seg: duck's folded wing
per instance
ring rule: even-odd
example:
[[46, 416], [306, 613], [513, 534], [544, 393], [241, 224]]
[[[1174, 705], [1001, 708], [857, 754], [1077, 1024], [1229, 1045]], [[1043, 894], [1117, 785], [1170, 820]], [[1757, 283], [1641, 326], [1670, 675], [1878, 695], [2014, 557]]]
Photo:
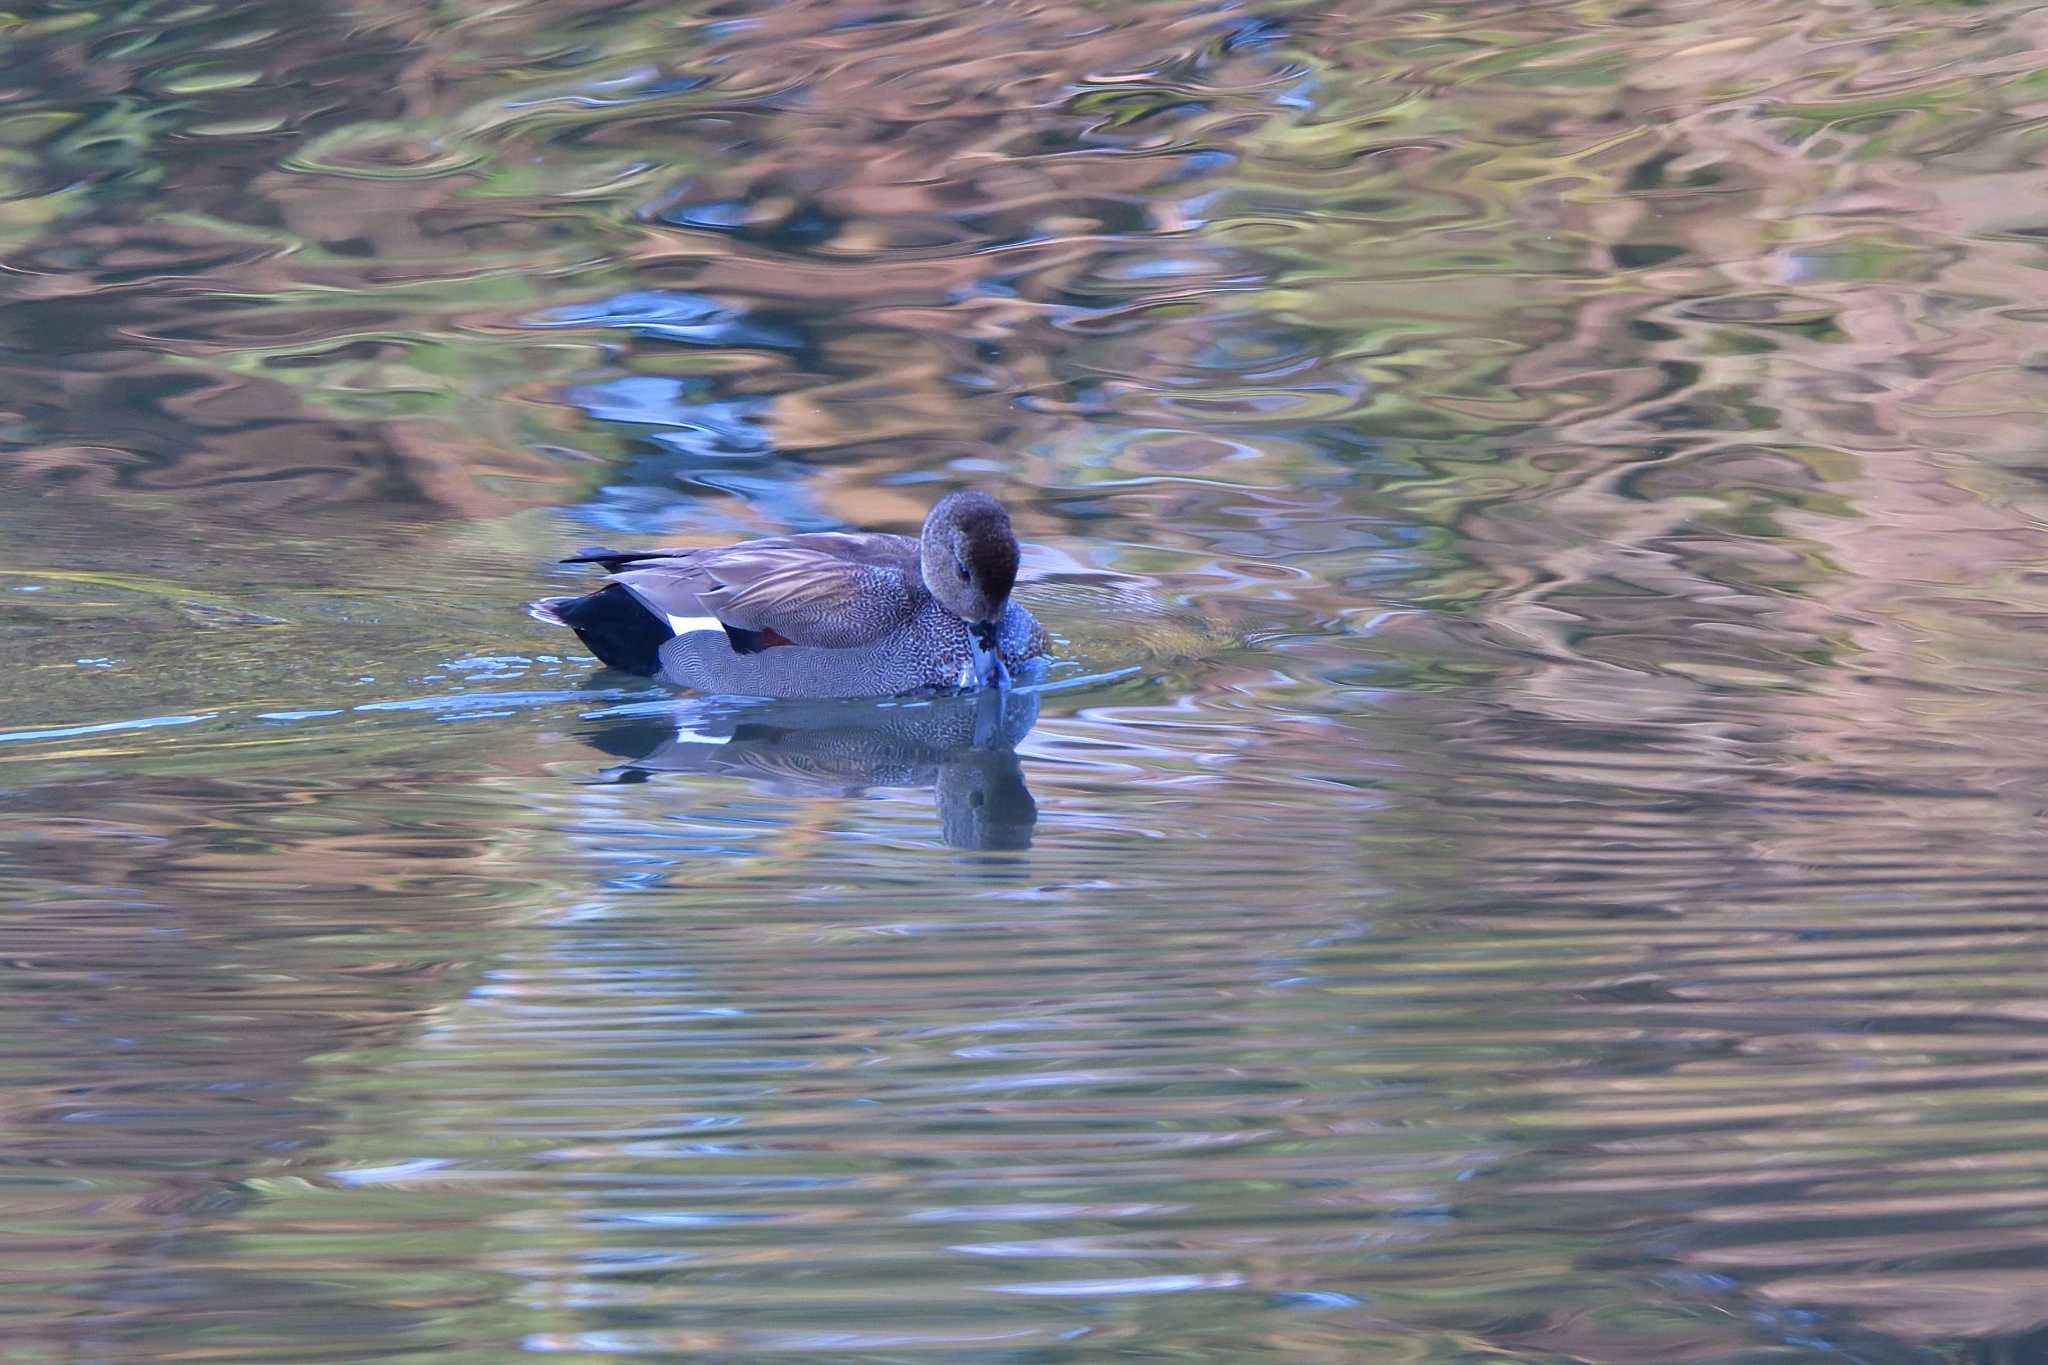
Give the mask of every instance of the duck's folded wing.
[[749, 542], [725, 549], [679, 552], [672, 557], [636, 560], [623, 565], [612, 576], [651, 609], [675, 621], [712, 617], [726, 628], [774, 637], [766, 642], [848, 649], [881, 638], [906, 623], [915, 610], [914, 558], [883, 542], [901, 538], [845, 535], [815, 535]]

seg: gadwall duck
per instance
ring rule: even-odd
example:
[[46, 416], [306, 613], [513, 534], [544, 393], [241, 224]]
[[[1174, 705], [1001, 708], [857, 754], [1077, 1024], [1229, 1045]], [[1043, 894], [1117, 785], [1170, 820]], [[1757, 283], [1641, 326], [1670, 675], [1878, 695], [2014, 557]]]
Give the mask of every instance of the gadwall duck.
[[929, 690], [1008, 686], [1017, 671], [1047, 653], [1046, 634], [1028, 611], [1010, 600], [1020, 554], [1007, 512], [996, 500], [977, 491], [952, 492], [931, 509], [918, 540], [883, 532], [818, 533], [743, 542], [726, 548], [637, 551], [588, 550], [563, 562], [599, 564], [611, 581], [589, 595], [543, 599], [530, 609], [537, 619], [569, 627], [604, 664], [705, 693], [776, 698], [873, 697]]

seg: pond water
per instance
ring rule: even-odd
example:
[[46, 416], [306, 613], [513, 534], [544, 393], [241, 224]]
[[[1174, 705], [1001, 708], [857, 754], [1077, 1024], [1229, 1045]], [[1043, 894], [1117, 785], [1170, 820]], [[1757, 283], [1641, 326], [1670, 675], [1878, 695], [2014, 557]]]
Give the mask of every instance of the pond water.
[[[1935, 0], [1214, 3], [1209, 0], [347, 0], [35, 0], [0, 21], [0, 1360], [32, 1362], [1269, 1359], [1393, 1362], [2024, 1362], [2048, 1359], [2048, 634], [2048, 9]], [[1060, 639], [1050, 678], [1007, 703], [747, 706], [604, 672], [523, 604], [590, 580], [559, 554], [851, 526], [910, 529], [944, 488], [999, 493], [1028, 541], [1024, 598]]]

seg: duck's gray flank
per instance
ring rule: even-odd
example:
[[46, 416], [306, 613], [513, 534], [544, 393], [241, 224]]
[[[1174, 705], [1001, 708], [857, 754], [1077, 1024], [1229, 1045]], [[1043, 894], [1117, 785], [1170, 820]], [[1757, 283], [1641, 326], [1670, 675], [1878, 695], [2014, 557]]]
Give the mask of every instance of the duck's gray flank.
[[720, 548], [645, 551], [587, 550], [566, 561], [598, 564], [611, 574], [611, 583], [583, 597], [546, 599], [533, 605], [536, 618], [571, 627], [602, 662], [704, 692], [771, 697], [883, 696], [921, 690], [1000, 685], [1046, 652], [1046, 634], [1028, 611], [1010, 600], [1020, 555], [1007, 513], [995, 499], [969, 490], [950, 495], [933, 508], [918, 539], [885, 533], [833, 532], [757, 540]]

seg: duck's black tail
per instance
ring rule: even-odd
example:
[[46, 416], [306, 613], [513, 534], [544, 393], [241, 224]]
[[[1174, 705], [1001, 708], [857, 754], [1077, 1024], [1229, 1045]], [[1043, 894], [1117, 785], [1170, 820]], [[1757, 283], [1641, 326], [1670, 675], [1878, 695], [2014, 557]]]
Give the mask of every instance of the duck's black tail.
[[529, 614], [540, 621], [569, 627], [592, 653], [606, 665], [645, 676], [654, 676], [660, 672], [659, 648], [675, 635], [668, 622], [651, 611], [622, 584], [612, 583], [582, 597], [557, 597], [542, 599], [530, 605]]

